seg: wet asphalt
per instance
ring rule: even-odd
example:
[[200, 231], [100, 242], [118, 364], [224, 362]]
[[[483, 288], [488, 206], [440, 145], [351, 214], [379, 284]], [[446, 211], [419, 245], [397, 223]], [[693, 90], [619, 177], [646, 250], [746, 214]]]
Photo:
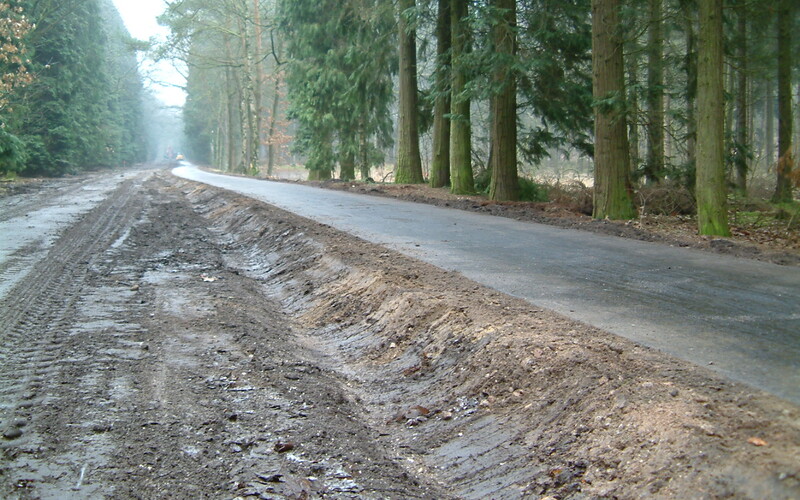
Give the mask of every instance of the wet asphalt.
[[421, 204], [284, 183], [212, 174], [186, 164], [173, 170], [174, 175], [238, 192], [448, 270], [457, 271], [476, 282], [705, 367], [800, 405], [800, 269], [700, 251], [614, 237]]

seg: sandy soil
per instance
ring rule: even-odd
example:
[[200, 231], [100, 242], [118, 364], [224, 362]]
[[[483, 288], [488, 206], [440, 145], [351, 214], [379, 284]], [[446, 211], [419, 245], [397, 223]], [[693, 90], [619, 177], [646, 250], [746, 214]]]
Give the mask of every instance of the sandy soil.
[[[800, 498], [800, 407], [723, 379], [712, 373], [485, 288], [470, 281], [247, 198], [175, 178], [164, 172], [144, 171], [112, 191], [104, 201], [71, 224], [0, 302], [0, 432], [0, 496], [7, 498], [555, 498]], [[34, 184], [0, 199], [3, 217], [24, 198], [28, 207], [62, 187], [51, 180], [45, 190]]]

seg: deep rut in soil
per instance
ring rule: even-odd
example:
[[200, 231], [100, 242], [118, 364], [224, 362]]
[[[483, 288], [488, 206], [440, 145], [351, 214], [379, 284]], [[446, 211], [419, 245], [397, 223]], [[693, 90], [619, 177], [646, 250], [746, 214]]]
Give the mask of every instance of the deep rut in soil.
[[719, 378], [706, 371], [479, 286], [453, 273], [448, 273], [244, 197], [155, 172], [128, 181], [61, 235], [56, 245], [0, 303], [2, 424], [0, 497], [19, 498], [585, 498], [689, 497], [796, 498], [800, 495], [800, 413], [795, 406]]

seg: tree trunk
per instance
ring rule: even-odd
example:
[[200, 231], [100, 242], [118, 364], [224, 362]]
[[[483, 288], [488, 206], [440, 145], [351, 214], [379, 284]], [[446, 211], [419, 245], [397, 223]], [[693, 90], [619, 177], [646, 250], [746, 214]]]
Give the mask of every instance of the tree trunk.
[[492, 28], [493, 48], [499, 59], [494, 70], [493, 79], [495, 87], [501, 89], [492, 97], [491, 160], [492, 171], [489, 196], [493, 200], [517, 200], [519, 196], [519, 184], [517, 166], [517, 131], [516, 78], [513, 68], [513, 59], [516, 54], [516, 0], [493, 0], [492, 5], [502, 13], [502, 19], [497, 19]]
[[409, 25], [408, 19], [409, 9], [415, 8], [415, 0], [399, 0], [399, 47], [400, 57], [399, 90], [398, 151], [395, 178], [395, 183], [424, 183], [419, 147], [418, 124], [418, 99], [416, 49], [416, 33], [413, 27]]
[[438, 0], [438, 10], [436, 34], [437, 38], [437, 61], [435, 89], [438, 94], [435, 101], [434, 111], [432, 159], [430, 176], [429, 180], [431, 187], [437, 188], [446, 186], [450, 184], [450, 121], [444, 116], [450, 112], [450, 97], [448, 81], [450, 74], [451, 21], [450, 0]]
[[774, 153], [775, 149], [775, 135], [774, 124], [775, 118], [774, 114], [775, 108], [775, 101], [773, 97], [773, 81], [768, 78], [766, 82], [765, 111], [766, 130], [765, 135], [766, 162], [768, 169], [771, 169], [775, 161]]
[[[268, 153], [268, 160], [267, 173], [269, 176], [273, 175], [277, 153], [278, 145], [277, 136], [278, 116], [280, 111], [281, 93], [281, 87], [283, 80], [283, 73], [280, 67], [276, 64], [272, 77], [274, 80], [272, 100], [269, 122], [267, 141]], [[280, 58], [282, 51], [282, 44], [279, 42], [274, 42], [277, 44], [273, 48], [273, 52]]]
[[351, 152], [346, 152], [340, 162], [340, 173], [339, 178], [344, 181], [350, 181], [355, 179], [355, 155]]
[[258, 154], [258, 158], [262, 157], [263, 153], [262, 149], [265, 142], [264, 133], [264, 118], [263, 91], [266, 80], [264, 68], [264, 64], [262, 59], [263, 49], [262, 36], [263, 38], [260, 7], [260, 0], [253, 0], [253, 8], [254, 16], [253, 20], [255, 44], [255, 64], [256, 80], [254, 88], [254, 105], [256, 117], [256, 142]]
[[370, 170], [369, 153], [369, 146], [367, 130], [366, 117], [362, 114], [359, 125], [359, 151], [360, 155], [359, 164], [360, 175], [362, 181], [366, 181], [369, 177]]
[[725, 176], [724, 140], [723, 51], [723, 11], [722, 0], [699, 0], [700, 37], [698, 51], [698, 124], [696, 192], [698, 212], [698, 225], [700, 234], [707, 235], [729, 236], [730, 232], [728, 227]]
[[778, 136], [778, 160], [776, 189], [773, 198], [773, 202], [787, 202], [792, 200], [792, 186], [790, 177], [793, 167], [792, 148], [792, 102], [791, 89], [792, 67], [792, 36], [791, 38], [793, 0], [781, 0], [778, 11], [778, 121], [779, 125]]
[[625, 62], [628, 68], [628, 103], [629, 107], [628, 120], [628, 127], [631, 168], [633, 173], [639, 168], [641, 159], [640, 153], [639, 114], [639, 101], [637, 88], [639, 75], [639, 63], [637, 54], [631, 54]]
[[662, 179], [664, 167], [664, 103], [663, 38], [663, 0], [649, 0], [649, 24], [647, 49], [648, 57], [648, 83], [647, 94], [648, 116], [647, 129], [648, 147], [645, 177], [648, 184], [657, 183]]
[[470, 99], [464, 95], [467, 83], [467, 75], [463, 59], [469, 48], [469, 35], [467, 21], [469, 0], [452, 0], [451, 9], [451, 51], [452, 57], [451, 80], [450, 160], [451, 182], [451, 192], [458, 194], [470, 194], [475, 192], [471, 158]]
[[[629, 146], [624, 115], [624, 105], [618, 102], [613, 105], [598, 105], [595, 109], [595, 184], [593, 217], [597, 218], [628, 219], [635, 217], [636, 213], [632, 201], [632, 191], [630, 181], [630, 163]], [[622, 40], [620, 35], [619, 14], [620, 0], [592, 0], [592, 43], [593, 95], [596, 100], [624, 99], [625, 94]]]
[[686, 50], [684, 58], [685, 69], [687, 76], [686, 101], [686, 114], [687, 128], [686, 132], [687, 152], [686, 164], [690, 172], [694, 171], [696, 167], [696, 141], [697, 137], [696, 108], [697, 80], [696, 46], [695, 25], [695, 15], [694, 8], [688, 0], [682, 0], [681, 5], [682, 9], [685, 13], [684, 22], [684, 26], [686, 34]]
[[748, 162], [749, 146], [748, 141], [749, 137], [748, 130], [748, 98], [747, 37], [746, 6], [742, 2], [737, 8], [738, 19], [737, 20], [739, 40], [737, 49], [738, 55], [738, 76], [736, 102], [737, 111], [736, 122], [736, 142], [735, 163], [736, 173], [735, 184], [737, 193], [743, 197], [747, 197], [747, 176], [749, 168]]

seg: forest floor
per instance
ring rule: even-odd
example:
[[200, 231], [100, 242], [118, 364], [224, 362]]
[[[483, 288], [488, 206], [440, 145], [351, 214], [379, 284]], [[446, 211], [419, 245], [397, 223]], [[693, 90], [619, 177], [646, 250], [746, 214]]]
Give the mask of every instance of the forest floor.
[[[109, 173], [8, 185], [0, 199], [0, 224], [6, 241], [18, 241], [18, 248], [1, 247], [0, 325], [0, 498], [552, 498], [800, 498], [800, 408], [776, 397], [724, 379], [711, 372], [481, 286], [469, 280], [246, 197], [173, 177], [168, 171], [143, 168], [126, 174]], [[69, 207], [85, 207], [67, 221], [55, 221]]]
[[[328, 181], [304, 183], [326, 188], [379, 196], [383, 196], [505, 217], [616, 236], [704, 250], [785, 265], [800, 266], [800, 213], [781, 212], [781, 217], [775, 217], [776, 211], [766, 203], [739, 202], [729, 216], [732, 235], [726, 238], [698, 236], [696, 216], [676, 214], [646, 214], [632, 221], [594, 220], [591, 215], [591, 196], [588, 190], [574, 185], [560, 189], [550, 202], [494, 202], [482, 195], [467, 196], [451, 194], [447, 188], [437, 189], [424, 185], [403, 185], [375, 183]], [[667, 193], [666, 190], [654, 193], [661, 204], [667, 202], [685, 206], [684, 193]]]

